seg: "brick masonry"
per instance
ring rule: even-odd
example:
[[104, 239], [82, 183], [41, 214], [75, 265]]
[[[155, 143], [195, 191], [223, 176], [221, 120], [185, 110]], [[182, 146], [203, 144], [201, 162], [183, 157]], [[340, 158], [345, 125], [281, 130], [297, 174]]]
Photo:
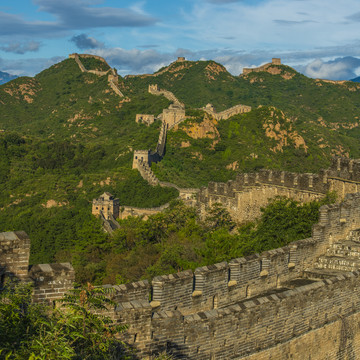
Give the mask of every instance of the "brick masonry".
[[[360, 193], [344, 194], [357, 186], [360, 178], [359, 162], [346, 159], [334, 159], [333, 166], [317, 175], [267, 172], [240, 175], [239, 186], [260, 183], [319, 194], [333, 187], [342, 189], [343, 201], [337, 204], [321, 207], [318, 225], [314, 225], [310, 238], [291, 243], [285, 247], [246, 257], [182, 272], [154, 278], [151, 284], [145, 281], [111, 287], [113, 299], [117, 302], [117, 306], [107, 312], [118, 324], [128, 324], [129, 328], [123, 336], [123, 340], [133, 345], [143, 359], [153, 359], [157, 353], [166, 350], [174, 354], [175, 358], [198, 359], [356, 359], [360, 357], [359, 338], [360, 282], [360, 241]], [[51, 303], [71, 288], [74, 280], [74, 273], [70, 264], [47, 264], [28, 266], [30, 240], [24, 232], [0, 233], [0, 272], [2, 282], [9, 276], [16, 276], [35, 285], [34, 300]], [[231, 186], [209, 184], [210, 189], [230, 198], [235, 193]]]
[[[311, 238], [294, 242], [285, 247], [267, 252], [204, 267], [175, 274], [159, 276], [153, 279], [152, 284], [127, 284], [130, 298], [124, 298], [125, 284], [120, 292], [122, 300], [115, 310], [109, 313], [117, 322], [131, 325], [123, 339], [137, 347], [143, 359], [153, 359], [158, 352], [165, 350], [173, 353], [175, 358], [198, 359], [335, 359], [357, 359], [360, 355], [360, 340], [358, 323], [360, 306], [360, 270], [333, 273], [322, 269], [321, 274], [313, 275], [317, 260], [332, 243], [345, 241], [350, 233], [355, 240], [359, 233], [353, 230], [360, 228], [360, 194], [347, 195], [345, 201], [340, 204], [321, 207], [319, 224], [314, 225]], [[146, 301], [148, 295], [152, 300]]]
[[21, 230], [14, 232], [10, 232], [0, 233], [0, 287], [11, 278], [17, 278], [26, 282], [32, 282], [34, 285], [33, 300], [36, 302], [44, 302], [50, 304], [55, 300], [61, 298], [68, 290], [72, 288], [75, 278], [74, 270], [70, 263], [54, 264], [42, 264], [29, 266], [30, 244], [30, 240], [27, 234]]

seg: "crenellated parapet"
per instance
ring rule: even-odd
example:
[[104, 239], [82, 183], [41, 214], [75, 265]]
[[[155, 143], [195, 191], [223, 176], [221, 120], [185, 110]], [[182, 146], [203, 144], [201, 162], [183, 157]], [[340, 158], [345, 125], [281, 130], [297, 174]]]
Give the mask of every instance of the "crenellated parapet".
[[29, 265], [30, 249], [30, 240], [27, 234], [23, 231], [17, 231], [13, 232], [6, 232], [0, 233], [0, 289], [9, 279], [16, 279], [34, 284], [33, 297], [33, 302], [43, 302], [50, 305], [54, 301], [59, 299], [69, 290], [73, 288], [75, 277], [75, 273], [73, 268], [70, 263], [51, 264]]
[[6, 232], [0, 233], [0, 267], [2, 271], [0, 270], [2, 281], [0, 282], [4, 282], [6, 278], [11, 277], [15, 277], [24, 280], [28, 280], [28, 272], [30, 252], [30, 240], [27, 234], [23, 231], [16, 231], [14, 232]]
[[279, 58], [273, 58], [271, 63], [268, 63], [258, 67], [252, 68], [243, 68], [243, 75], [246, 75], [253, 72], [259, 72], [266, 71], [270, 66], [277, 65], [281, 65], [281, 59]]
[[260, 207], [266, 206], [269, 200], [277, 196], [284, 196], [302, 202], [306, 202], [321, 199], [330, 189], [326, 172], [322, 171], [318, 174], [304, 174], [273, 170], [262, 170], [255, 173], [241, 173], [237, 175], [236, 180], [231, 180], [226, 183], [209, 182], [208, 187], [200, 189], [197, 198], [197, 205], [203, 217], [209, 207], [216, 203], [222, 204], [229, 212], [235, 220], [241, 223], [243, 222], [252, 221], [261, 214]]
[[[201, 359], [214, 358], [251, 360], [273, 358], [285, 360], [289, 347], [295, 347], [299, 358], [318, 358], [318, 348], [323, 344], [314, 340], [321, 338], [331, 339], [331, 347], [323, 346], [320, 350], [334, 358], [343, 350], [341, 340], [345, 330], [356, 334], [360, 317], [360, 243], [360, 194], [348, 194], [343, 202], [320, 207], [319, 221], [312, 229], [312, 237], [291, 243], [284, 247], [232, 260], [154, 278], [151, 283], [145, 280], [127, 284], [108, 286], [112, 288], [110, 295], [117, 305], [106, 312], [119, 324], [129, 325], [127, 331], [121, 335], [123, 340], [135, 347], [142, 359], [153, 359], [159, 351], [167, 350], [177, 358]], [[16, 275], [34, 283], [34, 301], [44, 301], [50, 304], [71, 288], [74, 280], [74, 273], [70, 264], [43, 264], [27, 267], [28, 274], [24, 273], [24, 263], [28, 264], [27, 254], [30, 240], [24, 232], [0, 233], [0, 254], [1, 274]], [[360, 343], [356, 337], [345, 340], [351, 342], [354, 356], [360, 356]], [[325, 262], [324, 254], [330, 254], [331, 262]], [[20, 267], [16, 268], [12, 259], [18, 259]], [[335, 261], [340, 256], [341, 264]]]
[[57, 264], [41, 264], [30, 266], [29, 271], [29, 277], [34, 284], [33, 301], [38, 302], [45, 303], [49, 305], [52, 305], [54, 301], [59, 300], [70, 290], [74, 288], [75, 276], [74, 269], [70, 263], [61, 263]]
[[[152, 300], [158, 302], [162, 310], [169, 310], [180, 309], [186, 312], [195, 312], [201, 309], [209, 309], [226, 306], [236, 299], [250, 297], [277, 286], [286, 281], [301, 276], [303, 271], [313, 266], [318, 256], [324, 252], [325, 247], [334, 242], [346, 238], [351, 231], [360, 228], [360, 194], [349, 194], [343, 203], [321, 206], [320, 211], [319, 222], [313, 226], [311, 237], [291, 243], [284, 247], [232, 260], [228, 263], [224, 262], [198, 268], [194, 271], [188, 270], [169, 275], [156, 276], [152, 282], [152, 288], [148, 288], [148, 296], [152, 293]], [[139, 285], [126, 284], [131, 289], [140, 289]], [[145, 298], [142, 291], [140, 297], [132, 297], [139, 300]]]
[[201, 109], [203, 110], [209, 114], [214, 118], [219, 121], [220, 120], [225, 120], [235, 115], [249, 112], [252, 110], [251, 106], [243, 105], [239, 104], [225, 110], [221, 112], [216, 112], [216, 111], [212, 104], [207, 104], [206, 106]]
[[[130, 324], [125, 339], [136, 347], [144, 358], [152, 359], [153, 354], [166, 349], [178, 357], [193, 359], [206, 358], [216, 354], [216, 358], [234, 358], [255, 359], [260, 353], [271, 354], [276, 353], [276, 348], [296, 338], [309, 344], [308, 333], [317, 331], [321, 334], [325, 325], [336, 322], [340, 313], [342, 317], [349, 317], [350, 323], [355, 313], [359, 313], [360, 304], [359, 271], [337, 273], [312, 271], [319, 258], [333, 242], [339, 243], [359, 238], [360, 220], [360, 194], [347, 195], [343, 203], [320, 207], [319, 223], [313, 226], [311, 238], [293, 242], [284, 247], [249, 256], [198, 268], [194, 271], [188, 270], [174, 274], [158, 276], [153, 279], [151, 285], [146, 282], [121, 285], [117, 299], [122, 299], [112, 316], [120, 323]], [[341, 328], [334, 326], [331, 333], [341, 333]], [[280, 352], [276, 359], [285, 359]], [[308, 350], [309, 346], [302, 347]]]

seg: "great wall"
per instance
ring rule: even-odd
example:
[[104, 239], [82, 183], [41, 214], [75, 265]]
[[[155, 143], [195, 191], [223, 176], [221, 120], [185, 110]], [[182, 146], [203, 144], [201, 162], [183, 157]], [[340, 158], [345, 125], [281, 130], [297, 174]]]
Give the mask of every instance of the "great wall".
[[[303, 202], [321, 198], [329, 191], [336, 191], [340, 200], [337, 204], [321, 206], [319, 222], [313, 226], [311, 238], [293, 242], [285, 247], [196, 269], [155, 277], [150, 283], [144, 280], [129, 284], [105, 286], [112, 289], [112, 298], [118, 304], [106, 313], [119, 324], [127, 324], [128, 328], [121, 338], [137, 350], [139, 359], [154, 359], [159, 352], [167, 351], [177, 359], [212, 360], [224, 359], [271, 360], [354, 360], [360, 357], [360, 160], [336, 158], [328, 169], [315, 174], [299, 174], [273, 170], [238, 175], [236, 180], [225, 183], [211, 183], [205, 188], [184, 190], [183, 197], [202, 212], [215, 203], [221, 203], [237, 221], [241, 222], [257, 216], [259, 207], [265, 205], [269, 198], [280, 194]], [[74, 271], [70, 263], [29, 265], [30, 239], [23, 231], [0, 233], [0, 288], [8, 277], [16, 277], [23, 281], [34, 283], [33, 301], [51, 303], [73, 287]], [[162, 184], [156, 177], [147, 172], [153, 156], [163, 157], [165, 149], [167, 125], [164, 121], [156, 150], [153, 154], [148, 151], [134, 153], [134, 166], [144, 163], [143, 176], [156, 184]], [[118, 201], [108, 193], [93, 201], [93, 213], [112, 218], [122, 217]], [[124, 215], [149, 215], [147, 209], [123, 208]], [[153, 210], [162, 211], [166, 206]]]
[[279, 58], [273, 58], [271, 63], [267, 63], [261, 66], [253, 68], [243, 68], [243, 75], [246, 75], [253, 72], [260, 72], [265, 71], [270, 67], [274, 65], [281, 65], [281, 59]]
[[[79, 54], [75, 53], [69, 55], [69, 58], [74, 59], [77, 64], [82, 72], [85, 72], [94, 74], [98, 76], [104, 76], [108, 75], [108, 81], [109, 85], [113, 90], [115, 93], [121, 97], [125, 97], [121, 91], [118, 86], [118, 75], [115, 69], [111, 68], [108, 64], [105, 59], [99, 56], [86, 54]], [[100, 61], [109, 67], [109, 70], [105, 71], [91, 70], [86, 69], [82, 62], [81, 63], [81, 58], [92, 58], [96, 59]]]
[[[345, 159], [335, 159], [331, 168], [317, 175], [282, 173], [276, 174], [270, 172], [248, 175], [249, 186], [261, 180], [292, 189], [296, 187], [301, 191], [312, 189], [315, 194], [323, 194], [328, 190], [335, 190], [344, 200], [340, 203], [321, 207], [319, 223], [313, 226], [311, 238], [291, 243], [285, 247], [221, 263], [154, 278], [151, 283], [145, 281], [115, 286], [107, 285], [113, 289], [112, 298], [118, 305], [107, 312], [117, 323], [130, 325], [122, 339], [137, 348], [140, 359], [153, 359], [159, 351], [167, 350], [177, 358], [196, 359], [289, 359], [289, 353], [292, 359], [357, 359], [360, 355], [360, 271], [360, 194], [356, 192], [360, 183], [360, 161]], [[59, 297], [72, 286], [74, 275], [70, 264], [35, 265], [29, 268], [28, 263], [30, 241], [24, 232], [0, 233], [0, 249], [1, 279], [10, 276], [16, 276], [25, 281], [33, 281], [35, 285], [34, 300], [50, 303]], [[221, 184], [211, 186], [211, 192], [217, 196], [224, 192]]]

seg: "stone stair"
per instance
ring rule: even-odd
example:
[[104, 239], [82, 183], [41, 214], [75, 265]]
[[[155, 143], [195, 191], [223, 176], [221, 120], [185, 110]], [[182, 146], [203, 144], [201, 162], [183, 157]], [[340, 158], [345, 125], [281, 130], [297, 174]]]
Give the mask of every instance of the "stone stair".
[[315, 269], [310, 271], [320, 272], [325, 270], [325, 273], [339, 272], [346, 272], [358, 270], [360, 269], [360, 245], [359, 230], [354, 230], [349, 233], [346, 240], [337, 242], [330, 245], [327, 249], [326, 254], [320, 256], [314, 266]]
[[164, 122], [163, 122], [161, 127], [158, 141], [156, 149], [156, 152], [160, 155], [158, 156], [163, 157], [165, 153], [166, 140], [167, 134], [167, 129], [168, 125]]

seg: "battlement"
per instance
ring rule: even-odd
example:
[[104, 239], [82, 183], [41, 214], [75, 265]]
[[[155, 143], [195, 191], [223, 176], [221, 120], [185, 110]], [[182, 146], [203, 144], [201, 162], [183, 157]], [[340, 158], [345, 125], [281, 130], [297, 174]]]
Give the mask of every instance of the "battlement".
[[266, 69], [273, 65], [281, 65], [281, 59], [279, 58], [272, 58], [272, 62], [271, 63], [267, 63], [258, 67], [252, 68], [243, 68], [243, 75], [246, 75], [253, 72], [260, 72], [268, 70]]
[[28, 276], [28, 272], [30, 251], [30, 240], [26, 233], [22, 231], [17, 231], [15, 232], [6, 232], [0, 233], [0, 265], [2, 268], [2, 282], [4, 282], [7, 277], [16, 277], [22, 280], [27, 280]]
[[321, 199], [330, 189], [328, 178], [326, 172], [322, 171], [318, 174], [304, 174], [273, 170], [262, 170], [256, 173], [242, 173], [237, 176], [236, 180], [231, 180], [226, 183], [209, 182], [208, 187], [201, 189], [197, 195], [197, 206], [202, 216], [205, 216], [206, 210], [215, 203], [220, 203], [227, 209], [235, 221], [242, 222], [252, 221], [260, 215], [260, 207], [266, 206], [269, 200], [277, 196], [284, 196], [302, 202], [306, 202]]
[[351, 181], [360, 182], [360, 160], [351, 159], [347, 158], [339, 157], [334, 157], [330, 166], [327, 173], [328, 177], [332, 177], [337, 178], [346, 179]]
[[[318, 257], [330, 243], [346, 238], [351, 231], [360, 228], [360, 194], [348, 194], [344, 203], [322, 206], [320, 210], [319, 224], [314, 225], [311, 238], [305, 239], [290, 243], [288, 246], [241, 258], [233, 259], [229, 263], [224, 262], [197, 268], [194, 272], [188, 270], [174, 274], [158, 276], [152, 280], [152, 292], [150, 288], [147, 297], [152, 293], [152, 301], [158, 302], [158, 306], [163, 310], [167, 311], [176, 308], [187, 313], [198, 311], [200, 308], [204, 310], [228, 305], [235, 299], [241, 299], [256, 295], [269, 289], [278, 286], [282, 283], [301, 276], [302, 272], [313, 265]], [[138, 288], [138, 285], [126, 284], [130, 288]], [[143, 292], [140, 299], [144, 298]]]
[[53, 264], [47, 264], [33, 265], [29, 266], [30, 246], [30, 240], [27, 234], [21, 230], [14, 232], [6, 232], [0, 233], [0, 287], [7, 282], [8, 278], [16, 278], [22, 281], [31, 282], [34, 284], [33, 300], [36, 302], [44, 302], [50, 304], [55, 300], [61, 298], [68, 290], [72, 288], [75, 280], [75, 275], [73, 267], [69, 263]]
[[239, 104], [232, 107], [221, 112], [217, 113], [213, 105], [211, 104], [207, 104], [206, 106], [202, 108], [203, 110], [212, 116], [217, 120], [225, 120], [235, 115], [244, 113], [249, 112], [252, 110], [251, 106], [243, 105]]
[[75, 275], [74, 270], [70, 263], [60, 263], [58, 264], [42, 264], [30, 266], [29, 271], [29, 278], [33, 281], [34, 285], [33, 301], [51, 304], [54, 301], [62, 298], [66, 292], [72, 289], [75, 279]]
[[[291, 243], [287, 246], [266, 252], [198, 268], [194, 271], [188, 270], [174, 274], [158, 276], [153, 279], [151, 287], [147, 282], [121, 285], [117, 299], [122, 299], [113, 316], [118, 322], [130, 325], [125, 339], [131, 342], [135, 338], [134, 344], [145, 357], [166, 347], [177, 356], [197, 359], [216, 354], [216, 358], [228, 358], [235, 353], [241, 356], [256, 354], [278, 344], [291, 340], [294, 335], [301, 336], [311, 330], [320, 329], [329, 322], [336, 320], [339, 312], [345, 316], [352, 312], [355, 304], [360, 304], [360, 297], [354, 288], [358, 289], [359, 271], [334, 275], [324, 279], [303, 278], [303, 274], [313, 267], [318, 257], [324, 253], [329, 244], [358, 236], [360, 225], [360, 194], [347, 195], [344, 203], [321, 207], [319, 224], [314, 225], [311, 238], [305, 239]], [[145, 301], [151, 295], [151, 301]]]

